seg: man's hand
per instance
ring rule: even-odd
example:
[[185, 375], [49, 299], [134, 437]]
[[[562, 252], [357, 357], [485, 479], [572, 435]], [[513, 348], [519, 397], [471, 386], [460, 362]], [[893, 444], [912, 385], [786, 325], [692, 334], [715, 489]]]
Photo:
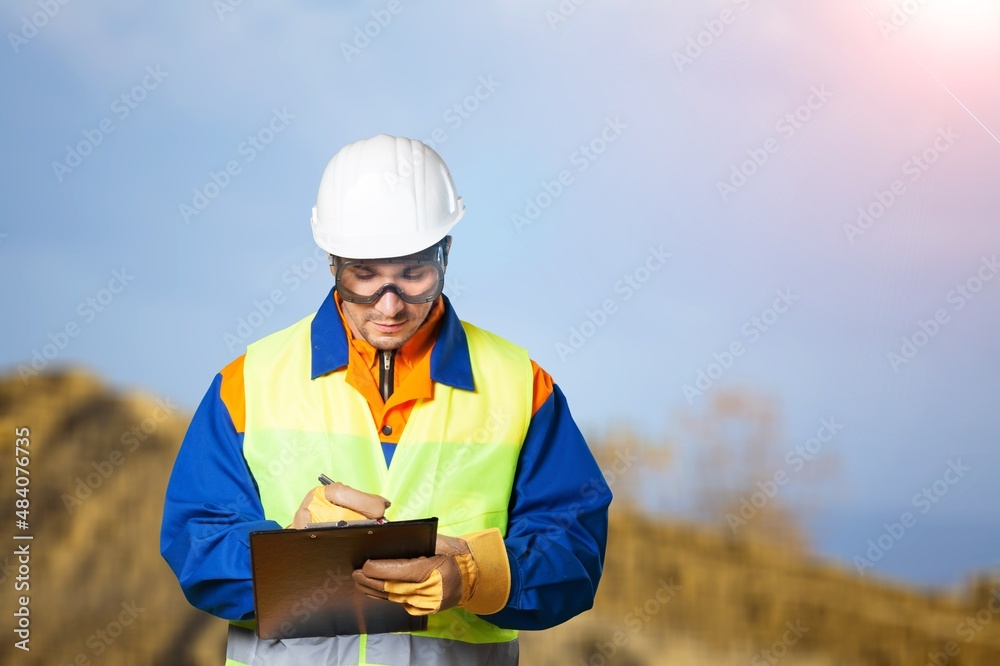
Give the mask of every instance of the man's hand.
[[306, 495], [294, 516], [293, 527], [297, 529], [304, 529], [308, 523], [335, 522], [383, 518], [385, 509], [392, 504], [381, 496], [363, 492], [338, 482], [328, 485], [315, 487]]
[[438, 535], [434, 556], [406, 559], [368, 560], [362, 568], [352, 573], [356, 584], [368, 596], [400, 603], [410, 615], [427, 615], [458, 606], [477, 614], [490, 614], [501, 610], [506, 604], [510, 588], [510, 570], [501, 532], [494, 528], [468, 535], [463, 538]]

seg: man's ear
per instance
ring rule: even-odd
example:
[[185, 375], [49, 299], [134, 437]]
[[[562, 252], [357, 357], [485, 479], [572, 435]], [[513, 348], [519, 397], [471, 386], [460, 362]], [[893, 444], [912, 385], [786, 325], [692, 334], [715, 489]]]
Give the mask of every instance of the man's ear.
[[448, 257], [453, 240], [451, 235], [447, 235], [445, 238], [444, 254], [443, 259], [443, 267], [447, 269]]

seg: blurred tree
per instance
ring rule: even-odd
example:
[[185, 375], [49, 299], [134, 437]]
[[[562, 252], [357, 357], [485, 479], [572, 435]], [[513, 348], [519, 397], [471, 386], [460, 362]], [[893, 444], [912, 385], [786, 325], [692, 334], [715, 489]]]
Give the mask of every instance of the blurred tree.
[[[614, 502], [619, 508], [644, 504], [660, 508], [656, 491], [662, 486], [658, 482], [672, 463], [673, 456], [671, 442], [652, 442], [643, 438], [630, 426], [623, 424], [611, 425], [605, 432], [587, 433], [585, 437], [606, 481], [614, 494]], [[653, 479], [652, 488], [646, 483], [647, 479]]]
[[789, 450], [775, 399], [744, 389], [728, 389], [715, 392], [702, 412], [686, 409], [678, 413], [677, 424], [694, 452], [694, 483], [691, 489], [693, 514], [701, 521], [724, 528], [726, 532], [738, 537], [765, 539], [787, 548], [800, 551], [808, 548], [808, 539], [805, 527], [811, 506], [806, 500], [803, 482], [821, 480], [832, 473], [831, 458], [826, 451], [800, 470], [794, 469], [785, 458]]

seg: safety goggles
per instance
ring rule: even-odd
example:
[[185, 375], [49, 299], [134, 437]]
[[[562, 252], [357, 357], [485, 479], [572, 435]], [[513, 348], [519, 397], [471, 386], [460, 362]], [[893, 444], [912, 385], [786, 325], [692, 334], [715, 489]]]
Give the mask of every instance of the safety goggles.
[[386, 291], [393, 291], [404, 301], [411, 304], [419, 304], [433, 301], [442, 292], [444, 284], [444, 268], [438, 261], [426, 260], [415, 260], [411, 258], [368, 260], [349, 260], [334, 258], [336, 288], [342, 299], [350, 303], [365, 304], [375, 303]]

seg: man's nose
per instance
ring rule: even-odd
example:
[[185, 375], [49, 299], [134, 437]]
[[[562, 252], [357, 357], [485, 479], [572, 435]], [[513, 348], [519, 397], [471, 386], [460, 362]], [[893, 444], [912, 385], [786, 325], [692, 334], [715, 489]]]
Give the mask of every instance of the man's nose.
[[405, 304], [398, 294], [391, 290], [386, 290], [374, 305], [375, 309], [388, 318], [392, 318], [405, 308]]

